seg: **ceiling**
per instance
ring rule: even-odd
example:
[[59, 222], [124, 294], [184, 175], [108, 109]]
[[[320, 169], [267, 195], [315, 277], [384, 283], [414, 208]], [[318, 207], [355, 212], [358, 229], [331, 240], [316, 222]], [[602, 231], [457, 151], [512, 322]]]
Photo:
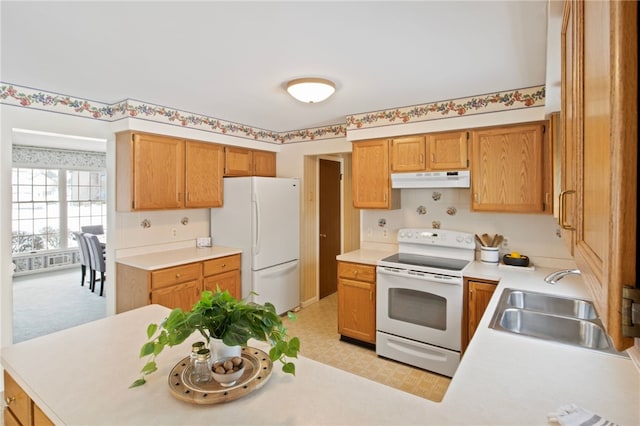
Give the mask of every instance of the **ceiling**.
[[[343, 123], [347, 115], [400, 107], [545, 84], [547, 1], [466, 1], [286, 2], [148, 1], [110, 2], [1, 1], [1, 54], [0, 79], [4, 82], [106, 103], [115, 103], [128, 98], [279, 132]], [[284, 89], [288, 80], [307, 76], [328, 78], [335, 82], [338, 90], [328, 101], [306, 105], [291, 98]]]

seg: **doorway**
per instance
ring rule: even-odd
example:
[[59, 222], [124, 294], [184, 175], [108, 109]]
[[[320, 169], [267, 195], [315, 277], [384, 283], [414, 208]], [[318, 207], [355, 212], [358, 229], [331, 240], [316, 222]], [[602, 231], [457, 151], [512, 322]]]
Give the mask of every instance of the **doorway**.
[[337, 269], [336, 256], [341, 253], [341, 190], [342, 162], [320, 158], [319, 163], [319, 278], [319, 299], [337, 292]]

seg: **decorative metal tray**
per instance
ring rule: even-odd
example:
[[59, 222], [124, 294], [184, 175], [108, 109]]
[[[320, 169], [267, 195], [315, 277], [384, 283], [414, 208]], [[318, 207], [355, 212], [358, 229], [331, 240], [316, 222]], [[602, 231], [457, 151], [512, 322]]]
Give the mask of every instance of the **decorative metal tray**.
[[184, 401], [197, 404], [213, 404], [231, 401], [246, 395], [262, 387], [271, 376], [273, 364], [267, 353], [257, 348], [247, 347], [242, 349], [241, 355], [244, 361], [245, 367], [244, 373], [232, 387], [224, 387], [212, 379], [208, 384], [193, 384], [190, 379], [190, 358], [186, 357], [173, 367], [168, 378], [169, 388], [173, 396]]

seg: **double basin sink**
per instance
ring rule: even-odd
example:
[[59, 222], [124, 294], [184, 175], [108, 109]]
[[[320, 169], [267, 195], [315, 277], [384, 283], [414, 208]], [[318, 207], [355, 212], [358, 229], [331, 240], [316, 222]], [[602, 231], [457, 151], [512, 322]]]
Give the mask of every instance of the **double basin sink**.
[[568, 298], [541, 293], [506, 288], [502, 294], [490, 324], [490, 328], [503, 331], [556, 342], [585, 348], [619, 356], [628, 356], [624, 353], [616, 351], [599, 318], [593, 304], [589, 301], [578, 299]]

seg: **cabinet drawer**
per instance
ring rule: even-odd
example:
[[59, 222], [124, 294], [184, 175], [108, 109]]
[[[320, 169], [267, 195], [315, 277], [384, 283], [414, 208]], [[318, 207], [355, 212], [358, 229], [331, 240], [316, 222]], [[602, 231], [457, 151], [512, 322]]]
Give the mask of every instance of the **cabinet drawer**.
[[352, 279], [369, 282], [375, 282], [376, 276], [376, 267], [371, 265], [357, 264], [353, 263], [339, 262], [338, 265], [338, 275], [339, 277]]
[[227, 256], [219, 258], [208, 260], [204, 262], [204, 276], [208, 276], [229, 271], [233, 270], [240, 269], [240, 256], [238, 253], [237, 255]]
[[7, 408], [19, 423], [25, 425], [31, 425], [32, 421], [31, 400], [25, 392], [5, 370], [4, 373], [4, 395]]
[[152, 278], [151, 283], [152, 289], [162, 288], [184, 282], [189, 281], [199, 280], [201, 275], [201, 263], [194, 263], [155, 271], [151, 273]]

